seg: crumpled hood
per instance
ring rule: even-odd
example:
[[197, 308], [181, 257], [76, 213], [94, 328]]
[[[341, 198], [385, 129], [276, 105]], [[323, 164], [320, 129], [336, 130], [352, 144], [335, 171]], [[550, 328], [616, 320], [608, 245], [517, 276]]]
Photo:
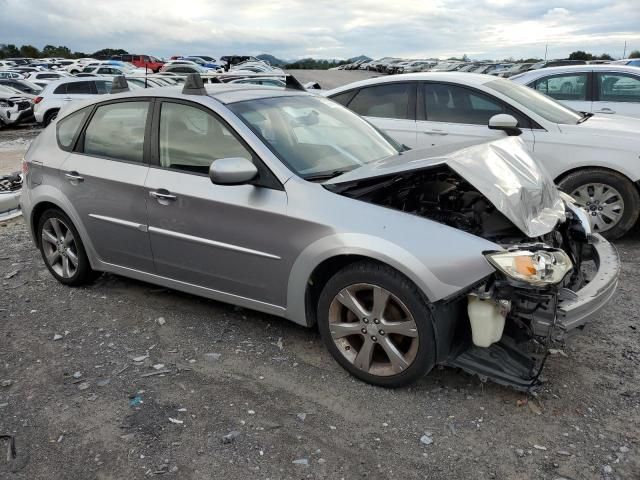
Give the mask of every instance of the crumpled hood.
[[338, 184], [421, 169], [440, 164], [446, 164], [479, 191], [506, 217], [528, 237], [537, 237], [551, 232], [559, 221], [565, 221], [565, 206], [553, 181], [542, 167], [534, 160], [526, 149], [524, 142], [519, 137], [507, 137], [503, 139], [480, 144], [469, 142], [429, 149], [412, 150], [363, 166], [328, 181], [324, 184]]

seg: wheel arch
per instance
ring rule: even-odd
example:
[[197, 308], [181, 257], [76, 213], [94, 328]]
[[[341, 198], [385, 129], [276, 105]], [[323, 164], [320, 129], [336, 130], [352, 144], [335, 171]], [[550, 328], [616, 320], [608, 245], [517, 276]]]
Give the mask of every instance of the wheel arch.
[[635, 181], [630, 178], [628, 174], [619, 170], [603, 166], [595, 165], [593, 166], [584, 165], [575, 167], [565, 171], [560, 174], [554, 179], [554, 183], [558, 184], [563, 180], [570, 175], [579, 171], [590, 170], [597, 170], [609, 173], [617, 174], [622, 176], [626, 179], [637, 188], [640, 188], [640, 180]]

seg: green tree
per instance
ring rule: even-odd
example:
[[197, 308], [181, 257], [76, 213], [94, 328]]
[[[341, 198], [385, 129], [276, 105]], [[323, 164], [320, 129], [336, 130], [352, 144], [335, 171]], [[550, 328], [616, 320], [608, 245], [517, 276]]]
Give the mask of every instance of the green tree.
[[635, 50], [630, 53], [628, 58], [640, 58], [640, 50]]
[[24, 57], [33, 58], [37, 58], [41, 56], [39, 50], [35, 47], [31, 45], [24, 45], [20, 47], [20, 56]]
[[594, 59], [605, 60], [613, 60], [613, 57], [610, 55], [606, 53], [604, 53], [599, 56], [594, 57]]
[[568, 58], [571, 60], [583, 60], [587, 61], [593, 59], [593, 55], [589, 53], [582, 51], [578, 50], [571, 53]]
[[95, 52], [90, 56], [99, 59], [105, 57], [110, 57], [116, 55], [124, 55], [129, 53], [125, 50], [121, 49], [118, 49], [106, 48]]
[[15, 45], [11, 44], [0, 44], [0, 58], [7, 58], [18, 57], [20, 56], [20, 52], [19, 50]]

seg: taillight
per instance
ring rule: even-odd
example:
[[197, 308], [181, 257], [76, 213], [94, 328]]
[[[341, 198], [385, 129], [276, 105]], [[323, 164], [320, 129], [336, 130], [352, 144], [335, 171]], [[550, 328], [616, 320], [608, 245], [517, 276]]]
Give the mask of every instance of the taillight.
[[37, 97], [33, 99], [33, 103], [36, 104], [40, 103], [43, 99], [43, 97], [37, 96]]
[[28, 172], [29, 168], [29, 166], [26, 160], [24, 159], [23, 158], [21, 168], [23, 176], [26, 176]]

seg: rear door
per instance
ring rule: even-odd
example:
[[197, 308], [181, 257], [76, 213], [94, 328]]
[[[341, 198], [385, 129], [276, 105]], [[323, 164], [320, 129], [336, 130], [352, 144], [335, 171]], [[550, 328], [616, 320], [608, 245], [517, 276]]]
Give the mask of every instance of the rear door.
[[567, 106], [577, 111], [588, 112], [592, 112], [592, 104], [591, 71], [582, 71], [551, 75], [540, 78], [535, 81], [533, 86], [536, 90], [557, 100]]
[[490, 118], [497, 114], [508, 114], [514, 116], [518, 121], [518, 125], [522, 130], [521, 138], [533, 149], [534, 140], [527, 117], [491, 95], [470, 87], [449, 83], [423, 82], [418, 89], [418, 118], [417, 125], [418, 147], [432, 147], [470, 141], [482, 142], [504, 137], [506, 133], [502, 131], [489, 129], [488, 124]]
[[86, 81], [71, 82], [66, 84], [65, 95], [62, 99], [66, 102], [87, 99], [93, 97], [96, 93], [95, 86], [93, 81], [88, 80]]
[[147, 272], [153, 272], [153, 263], [147, 229], [147, 215], [144, 185], [149, 169], [146, 159], [148, 155], [145, 144], [151, 120], [152, 102], [147, 98], [119, 100], [101, 104], [94, 108], [85, 127], [76, 142], [74, 149], [62, 165], [61, 182], [63, 192], [79, 214], [100, 259], [105, 262]]
[[384, 131], [397, 141], [410, 147], [415, 147], [417, 143], [416, 135], [415, 104], [417, 82], [390, 82], [379, 85], [361, 88], [348, 98], [344, 93], [331, 97], [365, 118], [374, 125]]
[[640, 74], [634, 75], [629, 73], [611, 72], [595, 72], [595, 96], [593, 104], [593, 109], [594, 113], [603, 114], [616, 114], [640, 118]]

